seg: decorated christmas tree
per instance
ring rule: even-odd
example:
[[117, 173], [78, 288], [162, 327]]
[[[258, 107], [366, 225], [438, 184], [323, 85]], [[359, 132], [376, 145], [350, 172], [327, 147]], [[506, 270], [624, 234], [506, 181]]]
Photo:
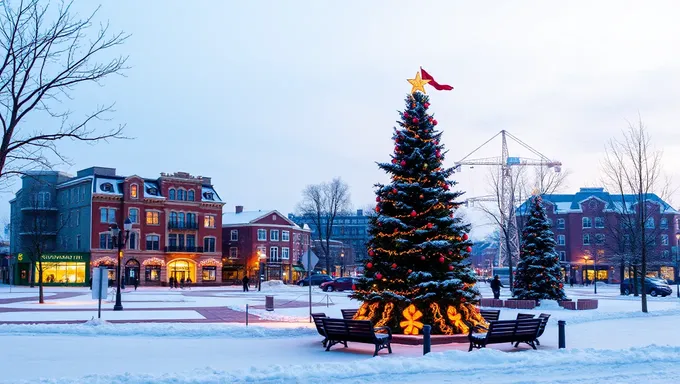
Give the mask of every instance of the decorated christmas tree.
[[379, 163], [379, 167], [391, 175], [391, 183], [386, 185], [376, 184], [376, 213], [368, 225], [371, 239], [368, 245], [370, 258], [365, 264], [365, 272], [351, 297], [363, 301], [355, 319], [371, 319], [375, 326], [389, 326], [392, 332], [415, 335], [420, 333], [424, 324], [432, 325], [432, 333], [445, 334], [467, 333], [469, 324], [478, 324], [484, 322], [475, 306], [479, 296], [474, 275], [466, 259], [470, 252], [472, 244], [468, 237], [469, 226], [453, 214], [460, 204], [457, 200], [463, 193], [450, 190], [457, 183], [448, 180], [454, 169], [443, 167], [444, 149], [440, 142], [441, 132], [436, 129], [437, 121], [427, 112], [431, 105], [423, 87], [431, 76], [419, 73], [410, 81], [414, 88], [405, 100], [405, 107], [392, 136], [395, 146], [391, 162]]
[[560, 268], [559, 259], [555, 250], [555, 244], [554, 235], [547, 220], [546, 213], [540, 196], [535, 196], [530, 199], [527, 223], [522, 233], [521, 239], [520, 260], [516, 269], [513, 290], [513, 296], [519, 299], [540, 300], [546, 299], [551, 300], [561, 300], [566, 298]]

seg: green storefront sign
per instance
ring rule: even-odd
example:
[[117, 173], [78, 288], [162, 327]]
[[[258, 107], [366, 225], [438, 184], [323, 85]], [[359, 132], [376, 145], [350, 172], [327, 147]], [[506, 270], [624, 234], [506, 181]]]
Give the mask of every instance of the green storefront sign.
[[[47, 253], [42, 255], [40, 259], [42, 263], [43, 281], [45, 285], [85, 285], [88, 281], [90, 273], [90, 254], [82, 252], [63, 252], [59, 253]], [[20, 285], [28, 285], [32, 279], [37, 279], [39, 265], [37, 260], [33, 260], [29, 255], [19, 253], [16, 258], [17, 262], [14, 272], [16, 282]]]
[[42, 262], [90, 262], [90, 253], [54, 253], [52, 254], [43, 254], [41, 258]]

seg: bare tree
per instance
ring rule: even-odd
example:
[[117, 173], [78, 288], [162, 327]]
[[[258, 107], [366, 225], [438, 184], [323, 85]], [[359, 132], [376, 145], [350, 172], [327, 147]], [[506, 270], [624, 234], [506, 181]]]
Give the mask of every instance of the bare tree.
[[[99, 133], [93, 126], [96, 121], [106, 120], [114, 105], [97, 106], [91, 113], [76, 118], [64, 103], [73, 98], [75, 89], [80, 85], [91, 83], [98, 84], [109, 75], [119, 74], [124, 70], [127, 57], [119, 56], [103, 62], [96, 61], [108, 51], [124, 43], [128, 36], [121, 32], [110, 33], [108, 24], [93, 30], [93, 20], [98, 9], [82, 20], [71, 12], [72, 2], [60, 3], [55, 11], [49, 7], [51, 3], [37, 0], [2, 1], [0, 12], [0, 124], [3, 130], [3, 137], [0, 146], [0, 180], [7, 182], [8, 177], [15, 174], [24, 174], [27, 170], [39, 168], [50, 168], [52, 164], [49, 156], [68, 163], [68, 158], [58, 151], [57, 142], [63, 139], [92, 142], [122, 137], [123, 125]], [[54, 122], [35, 124], [35, 119], [41, 117]], [[28, 124], [29, 116], [32, 124]]]
[[[627, 129], [623, 131], [623, 137], [619, 139], [612, 139], [607, 145], [605, 158], [602, 165], [605, 184], [611, 193], [617, 193], [618, 204], [616, 204], [623, 247], [627, 247], [632, 257], [630, 261], [634, 272], [634, 279], [638, 278], [635, 260], [639, 252], [639, 257], [641, 296], [641, 312], [648, 312], [645, 284], [648, 263], [653, 255], [651, 250], [655, 240], [656, 232], [647, 224], [649, 219], [653, 217], [658, 204], [650, 203], [650, 196], [655, 193], [662, 198], [669, 195], [670, 189], [670, 183], [662, 176], [662, 152], [654, 149], [651, 143], [651, 139], [640, 117], [636, 125], [629, 123]], [[625, 201], [625, 195], [632, 195], [632, 200]]]
[[299, 214], [309, 219], [312, 223], [311, 227], [319, 242], [322, 253], [321, 257], [325, 262], [327, 272], [331, 270], [332, 259], [331, 246], [330, 242], [333, 234], [333, 229], [336, 224], [336, 217], [348, 211], [350, 204], [349, 186], [339, 178], [335, 178], [330, 182], [325, 182], [320, 184], [308, 185], [303, 191], [302, 201], [298, 205], [298, 209]]

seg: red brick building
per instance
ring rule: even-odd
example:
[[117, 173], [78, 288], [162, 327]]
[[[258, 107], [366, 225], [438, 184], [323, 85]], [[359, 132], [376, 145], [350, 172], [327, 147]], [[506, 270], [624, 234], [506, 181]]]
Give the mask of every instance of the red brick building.
[[259, 270], [265, 280], [281, 280], [287, 283], [291, 283], [303, 277], [304, 271], [297, 263], [306, 252], [309, 246], [310, 232], [309, 228], [301, 228], [276, 210], [264, 211], [243, 211], [243, 206], [236, 206], [234, 212], [224, 213], [222, 217], [222, 230], [223, 274], [222, 278], [225, 283], [237, 283], [246, 275], [253, 281], [257, 281]]
[[82, 176], [91, 179], [93, 185], [91, 211], [91, 267], [102, 265], [114, 266], [116, 262], [115, 246], [108, 230], [114, 221], [121, 229], [126, 218], [132, 220], [132, 230], [124, 252], [123, 262], [125, 281], [129, 285], [136, 277], [142, 285], [166, 285], [170, 277], [191, 280], [193, 284], [209, 285], [222, 283], [222, 208], [224, 204], [211, 184], [211, 179], [206, 177], [194, 177], [187, 173], [162, 174], [158, 179], [148, 179], [135, 175], [124, 177], [115, 174], [115, 169], [105, 168], [93, 168]]

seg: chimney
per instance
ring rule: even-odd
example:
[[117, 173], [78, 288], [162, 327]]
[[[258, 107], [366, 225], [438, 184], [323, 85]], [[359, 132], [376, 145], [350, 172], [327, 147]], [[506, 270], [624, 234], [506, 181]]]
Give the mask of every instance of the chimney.
[[363, 209], [357, 209], [357, 216], [363, 216]]
[[236, 206], [235, 207], [235, 213], [238, 214], [243, 212], [243, 209], [244, 207], [240, 205]]

